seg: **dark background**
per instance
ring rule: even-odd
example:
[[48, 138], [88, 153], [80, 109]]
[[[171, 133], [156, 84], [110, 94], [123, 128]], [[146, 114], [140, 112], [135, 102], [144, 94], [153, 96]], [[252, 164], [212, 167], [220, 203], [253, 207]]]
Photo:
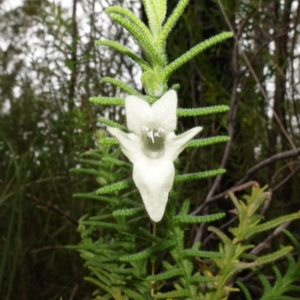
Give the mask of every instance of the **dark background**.
[[[92, 176], [75, 176], [68, 171], [78, 164], [80, 154], [95, 147], [95, 130], [100, 127], [96, 119], [101, 116], [123, 118], [119, 112], [88, 103], [89, 97], [99, 95], [109, 96], [120, 95], [118, 90], [100, 82], [103, 76], [112, 76], [123, 80], [140, 89], [140, 72], [130, 60], [106, 48], [97, 48], [94, 41], [107, 36], [137, 50], [125, 31], [110, 23], [102, 10], [113, 3], [132, 8], [145, 19], [139, 1], [70, 0], [69, 9], [46, 0], [24, 1], [16, 8], [9, 8], [10, 0], [0, 0], [1, 17], [0, 22], [0, 210], [0, 298], [5, 300], [46, 299], [90, 299], [93, 288], [82, 279], [89, 272], [83, 268], [83, 262], [75, 251], [67, 250], [64, 246], [78, 243], [77, 221], [84, 213], [96, 214], [99, 209], [96, 203], [71, 197], [73, 193], [93, 191], [98, 185]], [[222, 144], [197, 150], [189, 150], [190, 163], [186, 172], [201, 171], [224, 167], [228, 170], [217, 186], [213, 178], [187, 184], [185, 188], [187, 194], [193, 191], [192, 209], [196, 209], [205, 199], [211, 190], [211, 197], [231, 187], [243, 177], [250, 168], [273, 155], [299, 147], [299, 81], [300, 77], [299, 60], [299, 23], [300, 9], [295, 0], [262, 1], [224, 0], [220, 8], [218, 1], [201, 1], [191, 0], [184, 14], [170, 35], [167, 47], [170, 62], [198, 43], [216, 34], [233, 28], [239, 40], [230, 39], [207, 50], [175, 72], [169, 84], [179, 83], [181, 87], [179, 91], [179, 107], [199, 107], [223, 104], [230, 105], [231, 113], [201, 118], [187, 118], [179, 120], [179, 132], [196, 125], [204, 126], [202, 137], [229, 134], [232, 140], [227, 145]], [[295, 157], [273, 162], [248, 178], [268, 186], [273, 193], [272, 202], [265, 215], [274, 217], [300, 210], [299, 160]], [[222, 198], [212, 206], [216, 210], [227, 210], [231, 208], [229, 201]], [[290, 228], [297, 238], [299, 223], [295, 222]], [[168, 13], [172, 11], [177, 1], [169, 0]], [[191, 240], [197, 235], [195, 229], [191, 234]], [[273, 245], [278, 247], [280, 240]]]

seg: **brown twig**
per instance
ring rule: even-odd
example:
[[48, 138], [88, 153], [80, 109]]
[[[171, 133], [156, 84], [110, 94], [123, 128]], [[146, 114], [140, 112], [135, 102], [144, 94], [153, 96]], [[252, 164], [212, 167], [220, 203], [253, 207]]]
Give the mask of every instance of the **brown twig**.
[[[53, 211], [59, 214], [65, 218], [73, 224], [77, 226], [79, 224], [77, 220], [61, 209], [55, 206], [54, 206], [50, 203], [42, 200], [28, 193], [26, 193], [25, 196], [27, 198], [41, 206], [47, 207], [48, 209]], [[13, 191], [15, 191], [15, 188], [11, 186], [8, 188]], [[0, 183], [3, 184], [5, 184], [5, 182], [1, 179], [0, 178]]]
[[39, 205], [46, 207], [51, 210], [59, 214], [65, 218], [73, 224], [77, 226], [79, 224], [77, 220], [61, 209], [57, 207], [52, 205], [51, 203], [41, 200], [34, 196], [28, 193], [26, 193], [25, 196], [31, 200]]
[[[219, 230], [223, 229], [227, 227], [236, 221], [238, 217], [236, 216], [235, 216], [227, 222], [220, 226]], [[212, 233], [211, 233], [207, 236], [203, 242], [201, 247], [204, 247], [215, 234], [213, 231]]]
[[284, 229], [288, 227], [291, 222], [292, 221], [285, 223], [282, 224], [273, 231], [264, 241], [259, 244], [253, 249], [251, 250], [250, 254], [256, 255], [260, 253], [261, 251], [270, 247], [271, 241], [281, 233]]
[[46, 246], [41, 248], [36, 249], [32, 249], [30, 252], [34, 254], [38, 254], [37, 253], [49, 250], [58, 249], [66, 249], [66, 246], [62, 245], [54, 245], [50, 246]]
[[258, 171], [263, 168], [277, 161], [290, 158], [299, 156], [300, 154], [300, 148], [296, 148], [298, 149], [295, 149], [276, 154], [262, 161], [251, 168], [248, 171], [244, 177], [230, 189], [223, 192], [209, 199], [209, 201], [205, 202], [195, 210], [191, 213], [191, 215], [195, 215], [199, 213], [209, 204], [218, 200], [222, 198], [232, 189], [238, 186], [239, 186], [245, 182]]
[[281, 160], [289, 158], [298, 157], [300, 154], [300, 148], [296, 148], [296, 149], [291, 150], [276, 154], [264, 160], [248, 170], [248, 171], [246, 174], [236, 185], [240, 185], [241, 184], [248, 180], [251, 176], [259, 170], [279, 160]]
[[[275, 119], [280, 129], [287, 140], [293, 149], [297, 149], [294, 143], [284, 127], [279, 117], [273, 107], [270, 106], [270, 103], [269, 98], [262, 84], [259, 79], [250, 62], [245, 52], [241, 49], [240, 48], [240, 52], [246, 63], [248, 67], [250, 72], [255, 80], [259, 88], [259, 89], [263, 96], [266, 102], [270, 107], [274, 116]], [[220, 0], [218, 0], [218, 3], [223, 15], [226, 22], [231, 31], [234, 32], [234, 29], [229, 19], [222, 3]], [[236, 43], [240, 42], [239, 41], [239, 37], [236, 33], [234, 36]]]
[[[249, 187], [253, 187], [258, 188], [260, 187], [258, 183], [259, 182], [254, 181], [250, 181], [248, 182], [247, 182], [243, 184], [236, 186], [232, 188], [227, 191], [227, 195], [229, 193], [235, 193], [236, 191], [240, 191], [245, 189]], [[226, 194], [225, 196], [227, 196]]]
[[272, 187], [272, 185], [270, 190], [273, 192], [279, 188], [284, 184], [298, 172], [300, 168], [300, 165], [298, 166], [287, 176], [274, 187]]
[[[238, 87], [240, 80], [241, 74], [238, 60], [239, 46], [239, 41], [235, 40], [232, 57], [232, 65], [234, 77], [233, 85], [231, 93], [230, 108], [228, 116], [228, 130], [229, 140], [226, 145], [222, 159], [221, 163], [220, 168], [225, 168], [229, 157], [233, 140], [234, 134], [234, 130], [235, 122], [237, 111], [237, 93]], [[208, 202], [209, 200], [214, 194], [219, 187], [220, 183], [222, 179], [223, 175], [218, 175], [215, 179], [205, 199], [204, 203]], [[200, 240], [207, 225], [206, 223], [202, 223], [198, 228], [195, 236], [194, 243]], [[238, 31], [237, 35], [241, 36], [242, 32], [248, 21], [246, 18], [242, 23]]]
[[74, 287], [70, 296], [69, 300], [73, 300], [76, 293], [78, 289], [78, 284], [76, 283]]

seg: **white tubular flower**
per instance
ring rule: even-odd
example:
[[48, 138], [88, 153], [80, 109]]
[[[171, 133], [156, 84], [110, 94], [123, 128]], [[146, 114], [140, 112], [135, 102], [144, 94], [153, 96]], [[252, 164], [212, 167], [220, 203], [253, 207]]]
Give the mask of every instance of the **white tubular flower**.
[[125, 102], [125, 106], [127, 125], [130, 133], [126, 133], [116, 128], [108, 128], [109, 133], [117, 138], [123, 152], [133, 164], [133, 180], [141, 195], [148, 214], [153, 221], [158, 222], [162, 219], [168, 199], [168, 196], [173, 184], [175, 173], [173, 162], [183, 150], [189, 141], [202, 130], [202, 127], [196, 127], [180, 135], [176, 136], [174, 132], [177, 124], [176, 110], [177, 106], [177, 95], [174, 90], [170, 90], [152, 105], [144, 100], [134, 96], [127, 96]]

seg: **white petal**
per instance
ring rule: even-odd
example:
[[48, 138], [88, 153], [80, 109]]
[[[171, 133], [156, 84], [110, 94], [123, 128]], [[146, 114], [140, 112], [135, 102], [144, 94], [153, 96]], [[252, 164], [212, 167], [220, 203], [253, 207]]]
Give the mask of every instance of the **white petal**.
[[141, 130], [142, 126], [147, 126], [148, 128], [152, 128], [156, 129], [162, 127], [166, 132], [170, 132], [176, 130], [177, 120], [176, 114], [177, 104], [177, 93], [173, 90], [169, 90], [159, 99], [151, 106], [148, 102], [135, 96], [130, 96], [126, 97], [125, 101], [125, 105], [127, 124], [129, 131], [133, 132], [138, 135], [141, 135]]
[[132, 163], [139, 160], [143, 159], [145, 155], [142, 151], [142, 143], [140, 137], [139, 137], [132, 133], [126, 133], [116, 128], [108, 127], [107, 129], [109, 133], [115, 137], [116, 137], [120, 144], [121, 149], [124, 154]]
[[175, 91], [174, 90], [170, 90], [167, 92], [158, 100], [152, 105], [153, 117], [151, 127], [154, 128], [162, 127], [166, 132], [170, 132], [175, 130], [177, 125], [177, 118], [176, 114], [177, 104], [177, 95]]
[[168, 159], [169, 160], [174, 161], [178, 156], [184, 149], [188, 142], [195, 136], [204, 128], [202, 127], [195, 127], [187, 131], [182, 134], [177, 136], [172, 132], [166, 136], [165, 147], [164, 159]]
[[146, 125], [147, 120], [152, 120], [152, 110], [150, 104], [146, 101], [135, 96], [127, 96], [125, 100], [125, 106], [127, 125], [129, 131], [133, 132], [138, 135], [141, 135], [141, 130], [142, 126], [147, 126], [147, 123]]
[[150, 159], [146, 160], [147, 159], [134, 163], [133, 174], [133, 179], [138, 189], [141, 194], [144, 204], [148, 213], [150, 217], [154, 222], [158, 222], [162, 219], [168, 199], [168, 196], [173, 184], [175, 172], [174, 166], [172, 162], [167, 160], [162, 160], [158, 159], [152, 160]]

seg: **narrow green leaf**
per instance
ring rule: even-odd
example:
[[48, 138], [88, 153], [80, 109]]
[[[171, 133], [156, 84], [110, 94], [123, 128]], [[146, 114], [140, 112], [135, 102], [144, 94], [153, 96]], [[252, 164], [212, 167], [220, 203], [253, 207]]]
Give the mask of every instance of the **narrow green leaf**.
[[224, 213], [215, 213], [217, 214], [213, 214], [204, 216], [182, 216], [178, 215], [173, 218], [174, 225], [175, 224], [186, 224], [199, 223], [203, 223], [212, 222], [220, 219], [224, 217], [225, 217], [226, 214]]
[[90, 97], [89, 100], [90, 102], [103, 105], [124, 105], [124, 101], [126, 101], [122, 98], [112, 97]]
[[138, 253], [130, 255], [122, 256], [120, 259], [120, 261], [127, 262], [131, 262], [144, 259], [149, 258], [152, 256], [157, 254], [166, 249], [168, 249], [172, 247], [176, 244], [176, 241], [172, 240], [166, 240], [162, 241], [158, 244], [150, 248], [144, 250]]
[[209, 277], [197, 275], [193, 276], [190, 280], [190, 283], [195, 284], [204, 283], [208, 283], [216, 281], [216, 278], [214, 277]]
[[165, 280], [179, 276], [183, 276], [185, 274], [184, 270], [180, 269], [172, 269], [167, 271], [166, 271], [160, 274], [148, 276], [146, 279], [148, 281], [161, 281]]
[[177, 291], [162, 293], [153, 295], [154, 298], [157, 299], [165, 299], [169, 298], [174, 299], [182, 297], [191, 298], [192, 298], [192, 296], [189, 291], [183, 290], [179, 291]]
[[136, 300], [144, 300], [144, 297], [140, 294], [131, 289], [123, 288], [122, 291], [123, 291], [125, 295], [129, 297], [129, 299]]
[[215, 233], [222, 241], [224, 244], [225, 245], [232, 245], [232, 244], [231, 240], [227, 237], [227, 235], [222, 232], [222, 231], [215, 227], [211, 226], [207, 228], [209, 229], [208, 230]]
[[272, 300], [299, 300], [299, 297], [295, 298], [295, 297], [280, 295], [272, 295], [274, 296], [270, 295], [272, 296], [267, 295], [267, 298], [262, 298], [259, 300], [265, 300], [263, 299]]
[[160, 242], [162, 240], [158, 238], [159, 237], [153, 235], [150, 231], [142, 227], [139, 227], [139, 232], [142, 236], [142, 238], [154, 242], [155, 244]]
[[[269, 300], [299, 300], [299, 297], [295, 298], [295, 297], [280, 295], [281, 296], [275, 295], [274, 296], [270, 296], [266, 299]], [[261, 300], [263, 300], [262, 298]]]
[[180, 211], [180, 213], [178, 214], [183, 215], [187, 215], [189, 211], [190, 206], [190, 202], [189, 200], [185, 200], [182, 205]]
[[251, 268], [257, 267], [263, 265], [267, 263], [273, 262], [280, 258], [285, 256], [294, 249], [293, 248], [292, 246], [287, 246], [275, 252], [267, 255], [262, 256], [258, 258], [253, 262], [249, 263], [237, 263], [235, 269], [238, 270], [246, 269]]
[[114, 229], [122, 232], [123, 230], [124, 232], [124, 227], [118, 224], [105, 222], [95, 221], [83, 221], [82, 224], [85, 225], [95, 226], [99, 228], [103, 228]]
[[106, 163], [111, 164], [122, 167], [131, 168], [131, 164], [125, 162], [115, 158], [111, 157], [104, 157], [103, 156], [102, 161]]
[[118, 129], [126, 131], [127, 129], [126, 127], [118, 123], [106, 118], [102, 117], [101, 117], [97, 120], [101, 123], [109, 126], [110, 127], [118, 128]]
[[[300, 256], [300, 244], [299, 242], [291, 232], [286, 229], [284, 229], [283, 232], [285, 234], [288, 236], [294, 245], [294, 246], [299, 254]], [[299, 258], [300, 260], [300, 257]]]
[[97, 286], [101, 288], [103, 290], [109, 293], [110, 295], [110, 286], [107, 286], [98, 280], [94, 278], [90, 277], [84, 277], [84, 281], [85, 280], [91, 283], [92, 283]]
[[80, 157], [88, 156], [96, 158], [100, 160], [102, 159], [103, 155], [103, 153], [99, 153], [98, 149], [96, 150], [88, 151], [81, 154]]
[[119, 43], [114, 41], [104, 40], [100, 40], [96, 42], [97, 47], [98, 46], [107, 46], [113, 49], [118, 51], [123, 54], [129, 57], [138, 64], [145, 70], [150, 70], [150, 65], [144, 60], [140, 57], [134, 53], [128, 48]]
[[[293, 284], [289, 285], [289, 290], [292, 291], [299, 292], [300, 294], [300, 286], [292, 285]], [[297, 276], [295, 280], [295, 281], [300, 277]], [[295, 282], [296, 284], [298, 283], [296, 282]]]
[[107, 219], [111, 219], [112, 217], [112, 213], [107, 213], [109, 214], [104, 214], [88, 217], [90, 218], [85, 220], [96, 221], [101, 221]]
[[88, 268], [98, 277], [102, 279], [100, 280], [107, 278], [107, 284], [112, 284], [112, 283], [116, 285], [124, 285], [127, 283], [123, 281], [123, 277], [115, 273], [109, 271], [108, 273], [104, 268], [96, 268], [92, 266]]
[[160, 32], [161, 28], [161, 25], [164, 20], [166, 12], [166, 0], [143, 0], [143, 2], [145, 9], [150, 29], [153, 34], [156, 35]]
[[171, 89], [176, 90], [174, 91], [179, 91], [180, 87], [180, 84], [176, 83], [177, 84], [173, 84], [171, 87]]
[[243, 292], [246, 298], [246, 300], [253, 300], [253, 299], [248, 289], [242, 282], [238, 281], [236, 283], [238, 286]]
[[143, 97], [140, 93], [133, 88], [132, 88], [126, 84], [119, 80], [109, 77], [103, 77], [101, 80], [102, 82], [109, 83], [118, 87], [122, 90], [129, 94], [130, 95], [134, 95], [138, 97]]
[[196, 139], [192, 140], [188, 143], [186, 147], [188, 148], [192, 148], [201, 147], [207, 146], [219, 143], [227, 142], [231, 139], [227, 136], [214, 136], [216, 137], [212, 137], [200, 139]]
[[176, 7], [173, 11], [172, 13], [167, 20], [160, 34], [160, 39], [162, 42], [166, 40], [169, 34], [176, 23], [182, 14], [187, 5], [189, 1], [190, 0], [183, 0], [179, 1]]
[[103, 172], [102, 171], [98, 171], [94, 169], [78, 168], [71, 168], [69, 171], [72, 173], [79, 173], [91, 175], [98, 176], [102, 176], [103, 174]]
[[151, 293], [146, 292], [144, 293], [143, 294], [144, 299], [142, 300], [153, 300], [151, 295], [149, 294]]
[[275, 252], [270, 254], [259, 257], [257, 260], [252, 263], [253, 264], [256, 266], [260, 266], [267, 263], [272, 262], [273, 262], [278, 259], [285, 256], [293, 250], [293, 247], [291, 246], [287, 246]]
[[179, 257], [183, 258], [188, 257], [193, 257], [210, 258], [224, 258], [224, 254], [219, 252], [207, 251], [196, 250], [190, 249], [186, 249], [181, 251]]
[[219, 106], [204, 107], [200, 108], [186, 109], [178, 108], [177, 111], [177, 116], [180, 117], [190, 117], [207, 115], [219, 113], [223, 113], [229, 111], [230, 107], [226, 105], [217, 105]]
[[108, 138], [101, 138], [97, 140], [97, 143], [100, 145], [117, 145], [118, 143], [117, 139], [115, 138], [111, 138], [112, 137]]
[[[228, 194], [236, 209], [237, 209], [239, 220], [240, 218], [240, 222], [242, 225], [245, 221], [246, 213], [247, 213], [247, 209], [243, 204], [245, 203], [243, 202], [238, 200], [234, 193], [230, 192]], [[242, 209], [242, 204], [243, 206], [243, 208], [245, 209]]]
[[264, 223], [256, 226], [252, 228], [252, 227], [246, 229], [240, 232], [240, 236], [248, 238], [254, 234], [255, 234], [271, 229], [280, 225], [283, 223], [285, 223], [296, 219], [300, 219], [300, 212], [296, 212], [298, 213], [295, 213], [279, 217], [270, 221]]
[[275, 266], [272, 267], [272, 268], [274, 272], [276, 277], [276, 281], [277, 283], [281, 283], [283, 282], [283, 278], [281, 273], [279, 269]]
[[227, 171], [224, 169], [215, 169], [217, 170], [213, 170], [201, 172], [187, 174], [181, 175], [177, 175], [175, 178], [174, 182], [177, 183], [188, 181], [196, 180], [205, 178], [212, 177], [222, 174], [223, 174]]
[[134, 216], [140, 214], [141, 212], [145, 212], [145, 209], [143, 208], [133, 208], [129, 209], [120, 209], [113, 212], [113, 216], [115, 217], [122, 216]]
[[157, 52], [153, 44], [153, 41], [148, 39], [149, 38], [139, 31], [140, 30], [129, 21], [123, 17], [117, 14], [113, 13], [110, 14], [111, 19], [123, 26], [130, 33], [140, 46], [145, 54], [152, 64], [157, 64], [159, 61], [162, 65], [164, 61], [164, 57], [158, 53]]
[[85, 164], [89, 164], [94, 166], [103, 167], [106, 165], [103, 162], [103, 161], [94, 160], [90, 159], [80, 159], [80, 163]]
[[168, 262], [164, 260], [162, 262], [162, 266], [167, 270], [169, 270], [173, 268], [176, 268], [178, 266], [174, 266], [172, 265]]
[[201, 52], [214, 45], [225, 40], [226, 39], [230, 38], [234, 35], [233, 34], [232, 32], [223, 32], [202, 42], [194, 47], [184, 54], [171, 63], [164, 69], [163, 74], [163, 81], [166, 82], [172, 73], [181, 66], [190, 60], [194, 57]]
[[106, 7], [105, 12], [108, 14], [113, 14], [111, 13], [118, 14], [128, 19], [142, 34], [146, 36], [148, 40], [152, 40], [154, 38], [153, 37], [147, 26], [138, 18], [137, 19], [136, 15], [129, 10], [125, 8], [118, 6], [111, 6], [107, 8]]
[[96, 194], [108, 194], [113, 193], [120, 190], [125, 189], [131, 186], [132, 184], [132, 180], [130, 179], [125, 179], [127, 180], [120, 181], [116, 183], [102, 187], [96, 191]]
[[100, 196], [96, 194], [94, 192], [92, 193], [77, 193], [73, 194], [73, 197], [80, 198], [94, 199], [95, 200], [103, 201], [111, 203], [111, 202], [115, 203], [116, 201], [116, 199], [103, 196]]
[[201, 242], [197, 242], [193, 244], [191, 249], [195, 250], [199, 250], [201, 246]]
[[[110, 264], [110, 265], [106, 267], [108, 267], [110, 271], [111, 272], [123, 275], [130, 275], [134, 274], [137, 275], [138, 273], [136, 269], [137, 268], [121, 268], [119, 262], [116, 262], [118, 263], [114, 265]], [[120, 252], [118, 250], [118, 256], [120, 256]]]

